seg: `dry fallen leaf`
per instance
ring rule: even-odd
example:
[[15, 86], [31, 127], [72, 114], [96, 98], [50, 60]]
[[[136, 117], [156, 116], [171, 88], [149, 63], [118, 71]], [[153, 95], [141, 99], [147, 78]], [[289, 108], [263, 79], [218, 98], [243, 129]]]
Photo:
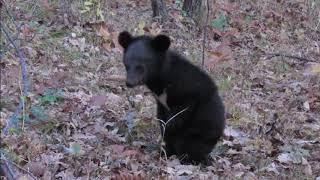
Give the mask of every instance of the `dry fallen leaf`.
[[311, 166], [308, 161], [304, 158], [302, 158], [302, 165], [305, 165], [304, 172], [307, 176], [312, 176], [313, 174]]
[[25, 167], [27, 170], [31, 172], [34, 176], [41, 177], [43, 174], [44, 176], [45, 171], [45, 167], [43, 163], [39, 162], [30, 162], [26, 164]]
[[79, 47], [80, 51], [83, 52], [85, 48], [86, 44], [86, 40], [85, 37], [81, 37], [83, 38], [71, 38], [70, 37], [69, 42], [71, 45]]
[[137, 150], [127, 150], [122, 153], [121, 154], [121, 155], [126, 157], [129, 156], [133, 156], [139, 153]]
[[106, 24], [105, 23], [101, 23], [99, 26], [97, 31], [98, 35], [102, 36], [103, 38], [103, 39], [107, 40], [110, 39], [110, 33]]
[[47, 11], [52, 11], [53, 9], [53, 7], [49, 4], [48, 0], [41, 0], [41, 4], [43, 8], [44, 7]]
[[34, 31], [34, 30], [30, 28], [31, 27], [26, 24], [25, 24], [21, 26], [21, 32], [24, 37], [26, 37], [32, 35], [32, 34]]
[[144, 29], [146, 25], [144, 21], [140, 21], [138, 24], [138, 26], [136, 30], [138, 33], [138, 35], [143, 35], [145, 31], [144, 30]]
[[30, 180], [34, 178], [32, 178], [28, 175], [23, 175], [19, 177], [18, 176], [17, 180]]
[[95, 95], [97, 96], [92, 96], [90, 101], [91, 103], [91, 105], [98, 106], [104, 105], [107, 100], [107, 97], [103, 95]]
[[233, 137], [238, 137], [243, 136], [243, 132], [240, 131], [231, 127], [232, 126], [228, 126], [224, 129], [224, 133], [226, 136]]
[[310, 105], [308, 101], [305, 101], [303, 104], [304, 110], [309, 111], [310, 109]]
[[227, 43], [223, 43], [216, 47], [215, 49], [208, 52], [208, 57], [206, 61], [205, 59], [205, 66], [209, 69], [210, 69], [216, 65], [214, 64], [216, 64], [222, 61], [226, 61], [232, 59], [233, 55], [232, 51], [230, 47]]
[[91, 25], [96, 29], [97, 34], [100, 36], [102, 36], [103, 40], [102, 47], [109, 52], [110, 52], [113, 50], [115, 50], [119, 52], [121, 51], [120, 44], [119, 46], [117, 38], [119, 33], [117, 32], [113, 32], [109, 29], [112, 29], [111, 27], [109, 28], [109, 26], [105, 23], [97, 23], [99, 24], [95, 24]]
[[320, 64], [316, 64], [311, 67], [311, 71], [312, 73], [320, 75]]
[[110, 146], [113, 152], [117, 154], [119, 154], [123, 152], [125, 147], [124, 145], [115, 144]]
[[278, 168], [277, 170], [277, 165], [274, 163], [269, 164], [266, 168], [266, 171], [269, 172], [273, 172], [278, 175], [279, 173]]
[[142, 175], [141, 173], [136, 175], [137, 174], [131, 174], [127, 172], [119, 172], [119, 174], [112, 177], [111, 180], [139, 180], [144, 179], [143, 177], [143, 173]]
[[239, 6], [238, 4], [234, 3], [225, 2], [221, 4], [219, 4], [219, 6], [220, 8], [225, 11], [229, 13], [231, 13], [237, 10], [238, 10]]
[[160, 33], [161, 33], [162, 29], [162, 25], [157, 22], [153, 22], [151, 25], [151, 27], [149, 29], [151, 35], [156, 35]]

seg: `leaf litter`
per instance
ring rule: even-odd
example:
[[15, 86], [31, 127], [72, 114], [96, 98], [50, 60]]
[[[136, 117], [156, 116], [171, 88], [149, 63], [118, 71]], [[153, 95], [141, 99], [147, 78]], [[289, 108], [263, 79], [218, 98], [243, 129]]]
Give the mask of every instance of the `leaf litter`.
[[[104, 7], [105, 22], [97, 21], [95, 15], [84, 16], [75, 11], [82, 4], [74, 3], [70, 9], [72, 16], [65, 17], [55, 2], [43, 1], [41, 6], [35, 6], [35, 12], [43, 12], [35, 15], [35, 19], [29, 17], [30, 11], [26, 5], [30, 1], [17, 1], [6, 3], [15, 14], [20, 14], [17, 22], [33, 21], [24, 25], [18, 37], [29, 40], [24, 42], [25, 53], [28, 58], [28, 72], [31, 83], [30, 108], [25, 110], [31, 120], [26, 124], [24, 132], [18, 130], [10, 134], [1, 133], [1, 144], [7, 155], [16, 165], [17, 179], [30, 179], [31, 175], [44, 179], [56, 178], [67, 179], [99, 178], [120, 179], [214, 179], [221, 177], [228, 179], [241, 178], [247, 179], [302, 178], [319, 179], [320, 169], [320, 133], [320, 85], [319, 62], [304, 62], [298, 59], [281, 56], [266, 58], [265, 53], [282, 53], [315, 60], [319, 59], [319, 27], [316, 23], [319, 17], [319, 4], [314, 4], [310, 1], [302, 4], [301, 1], [229, 2], [216, 1], [218, 10], [212, 14], [211, 24], [208, 30], [205, 69], [217, 81], [229, 114], [224, 136], [211, 154], [213, 164], [207, 167], [187, 165], [182, 165], [174, 156], [166, 160], [159, 156], [161, 151], [159, 145], [160, 135], [158, 123], [155, 119], [155, 102], [149, 91], [144, 87], [128, 90], [124, 84], [125, 71], [121, 63], [121, 49], [117, 41], [117, 36], [120, 31], [127, 30], [137, 34], [149, 34], [168, 33], [174, 42], [172, 48], [186, 55], [192, 62], [200, 66], [201, 62], [201, 38], [195, 25], [179, 11], [170, 9], [172, 20], [163, 22], [151, 18], [151, 10], [147, 1], [135, 2], [127, 0], [116, 2], [106, 2]], [[20, 96], [19, 64], [11, 51], [6, 51], [0, 63], [1, 69], [1, 91], [4, 95], [1, 102], [1, 127], [6, 123]], [[171, 0], [167, 5], [176, 7]]]

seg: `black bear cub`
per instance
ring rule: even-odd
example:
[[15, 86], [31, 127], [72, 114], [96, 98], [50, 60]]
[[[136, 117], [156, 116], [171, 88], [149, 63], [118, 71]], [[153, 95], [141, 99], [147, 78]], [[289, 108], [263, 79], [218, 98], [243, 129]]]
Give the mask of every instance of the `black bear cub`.
[[[182, 163], [208, 163], [207, 157], [223, 133], [225, 122], [225, 115], [224, 106], [218, 92], [217, 86], [206, 73], [186, 60], [186, 59], [175, 52], [169, 49], [170, 43], [170, 38], [164, 35], [153, 36], [140, 36], [134, 37], [128, 32], [124, 31], [119, 34], [118, 39], [119, 43], [124, 49], [123, 62], [125, 66], [127, 75], [126, 84], [129, 88], [140, 85], [146, 85], [155, 95], [157, 102], [157, 118], [165, 122], [165, 128], [161, 128], [165, 144], [165, 148], [167, 155], [177, 155], [182, 161]], [[160, 123], [161, 127], [164, 127], [164, 123]]]

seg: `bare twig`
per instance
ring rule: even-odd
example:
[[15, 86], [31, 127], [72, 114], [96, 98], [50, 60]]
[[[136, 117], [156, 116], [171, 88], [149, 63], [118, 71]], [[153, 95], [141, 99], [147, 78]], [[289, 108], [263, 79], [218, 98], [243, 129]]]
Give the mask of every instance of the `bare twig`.
[[1, 10], [3, 6], [4, 8], [4, 9], [11, 20], [12, 22], [15, 26], [18, 32], [19, 31], [20, 33], [21, 29], [21, 26], [18, 26], [17, 22], [16, 24], [16, 20], [15, 18], [11, 13], [9, 10], [8, 6], [7, 8], [7, 3], [6, 3], [2, 0], [0, 0], [0, 8]]
[[[26, 60], [24, 55], [20, 48], [18, 48], [18, 47], [3, 26], [3, 25], [0, 21], [1, 28], [2, 26], [2, 31], [5, 35], [7, 39], [12, 45], [16, 51], [17, 55], [19, 58], [21, 69], [22, 91], [22, 95], [25, 97], [29, 96], [28, 95], [28, 83], [26, 65]], [[16, 110], [13, 115], [11, 115], [7, 124], [4, 129], [5, 133], [7, 130], [13, 122], [16, 122], [17, 118], [17, 116], [21, 111], [23, 108], [23, 103], [21, 99]]]
[[[165, 153], [165, 157], [167, 160], [167, 154], [165, 150], [162, 146], [162, 144], [164, 141], [164, 137], [167, 124], [170, 122], [176, 117], [180, 114], [187, 110], [190, 107], [187, 107], [185, 108], [179, 112], [177, 113], [169, 119], [166, 121], [168, 122], [166, 122], [162, 120], [157, 118], [157, 119], [161, 124], [161, 128], [162, 126], [163, 131], [161, 139], [161, 152], [164, 152]], [[160, 156], [161, 158], [161, 155]]]
[[1, 154], [2, 158], [1, 156], [0, 169], [0, 175], [4, 175], [8, 180], [12, 180], [16, 179], [14, 177], [14, 173], [13, 173], [9, 164], [6, 160], [3, 154], [1, 152]]
[[106, 77], [105, 80], [108, 81], [114, 81], [125, 82], [126, 78], [127, 77], [123, 76], [114, 75], [112, 76]]
[[203, 27], [203, 34], [202, 47], [203, 45], [202, 54], [202, 62], [201, 66], [203, 70], [204, 67], [205, 59], [205, 48], [206, 42], [207, 30], [207, 26], [209, 17], [210, 9], [209, 0], [205, 1], [207, 2], [207, 11], [205, 23]]
[[176, 114], [168, 120], [165, 124], [166, 125], [177, 116], [188, 109], [190, 107], [186, 107], [186, 108]]
[[176, 117], [180, 114], [187, 110], [189, 107], [187, 107], [185, 108], [179, 112], [177, 113], [168, 120], [166, 121], [168, 122], [166, 122], [162, 120], [157, 118], [158, 121], [160, 121], [163, 129], [163, 137], [165, 134], [165, 129], [168, 123], [170, 122]]
[[[4, 133], [7, 133], [8, 128], [14, 123], [16, 123], [18, 114], [20, 114], [21, 110], [23, 110], [23, 118], [25, 118], [25, 97], [27, 97], [28, 93], [29, 84], [28, 83], [27, 75], [26, 60], [21, 48], [18, 48], [15, 41], [16, 41], [11, 35], [9, 31], [7, 31], [2, 22], [1, 20], [0, 23], [0, 30], [1, 28], [0, 36], [3, 32], [7, 40], [8, 44], [11, 44], [14, 48], [16, 52], [16, 56], [18, 57], [20, 64], [21, 76], [21, 80], [22, 84], [20, 84], [19, 83], [21, 92], [23, 99], [20, 99], [19, 104], [14, 113], [10, 116], [8, 121], [4, 128], [3, 127]], [[2, 152], [1, 155], [1, 164], [0, 171], [4, 171], [5, 174], [6, 172], [6, 177], [9, 179], [14, 178], [14, 172], [12, 168], [11, 169], [11, 164], [12, 164], [22, 169], [14, 163], [9, 160], [7, 160], [5, 156]], [[15, 22], [15, 18], [10, 14], [9, 9], [5, 6], [6, 11], [8, 15], [11, 19], [14, 24], [15, 25], [18, 32], [21, 30], [21, 26], [18, 26]], [[5, 3], [3, 0], [0, 0], [0, 10]], [[32, 174], [29, 175], [33, 178], [36, 179]], [[23, 127], [24, 125], [24, 120], [23, 122]], [[2, 18], [0, 15], [0, 19]]]
[[279, 57], [277, 56], [285, 57], [293, 59], [297, 59], [301, 61], [310, 62], [318, 62], [315, 60], [306, 58], [293, 55], [280, 53], [268, 53], [264, 54], [268, 57], [265, 58], [270, 59], [274, 57]]
[[271, 125], [270, 129], [265, 132], [266, 135], [270, 135], [272, 131], [276, 129], [276, 124], [278, 121], [279, 117], [277, 113], [274, 113], [272, 123], [271, 121]]
[[160, 159], [160, 161], [163, 160], [161, 156], [162, 151], [164, 153], [165, 161], [168, 159], [166, 151], [161, 145], [160, 147], [161, 149], [160, 153], [161, 151], [159, 159], [160, 157], [159, 161]]
[[26, 108], [25, 106], [26, 96], [23, 95], [23, 90], [20, 81], [19, 84], [20, 91], [21, 95], [20, 94], [20, 99], [22, 103], [22, 126], [21, 128], [23, 132], [24, 130], [25, 125], [26, 113]]
[[[19, 169], [25, 172], [32, 177], [32, 178], [37, 180], [37, 178], [28, 170], [22, 167], [15, 163], [10, 161], [9, 163], [13, 164], [15, 166]], [[6, 159], [2, 159], [5, 161], [8, 163], [8, 160]]]
[[183, 154], [177, 158], [180, 160], [178, 161], [182, 161], [186, 159], [187, 157], [188, 159], [188, 154]]

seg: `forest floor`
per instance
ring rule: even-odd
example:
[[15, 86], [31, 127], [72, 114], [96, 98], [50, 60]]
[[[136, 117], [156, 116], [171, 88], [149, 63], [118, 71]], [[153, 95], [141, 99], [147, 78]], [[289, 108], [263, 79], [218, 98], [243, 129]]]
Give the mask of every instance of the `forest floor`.
[[[15, 50], [5, 34], [1, 33], [1, 104], [1, 152], [6, 158], [2, 157], [2, 162], [9, 162], [17, 179], [180, 179], [320, 179], [320, 2], [316, 0], [268, 1], [216, 1], [211, 7], [207, 32], [204, 65], [204, 70], [210, 74], [217, 84], [228, 113], [227, 125], [224, 135], [211, 153], [213, 164], [208, 166], [181, 165], [174, 156], [168, 159], [160, 158], [160, 128], [155, 116], [155, 101], [147, 88], [142, 87], [127, 89], [124, 82], [125, 72], [122, 62], [122, 50], [117, 41], [118, 32], [126, 30], [136, 35], [165, 33], [172, 39], [172, 48], [185, 56], [198, 67], [202, 65], [203, 28], [199, 28], [181, 9], [181, 1], [176, 0], [166, 1], [170, 16], [165, 20], [153, 18], [150, 3], [146, 0], [137, 1], [131, 0], [108, 1], [84, 0], [69, 4], [64, 0], [44, 0], [37, 2], [30, 0], [12, 0], [5, 3], [1, 10], [1, 25], [25, 55], [28, 81], [21, 79], [21, 59], [15, 55]], [[11, 117], [19, 103], [19, 99], [23, 102], [23, 111], [16, 117]], [[29, 94], [23, 95], [23, 83], [29, 83]]]

